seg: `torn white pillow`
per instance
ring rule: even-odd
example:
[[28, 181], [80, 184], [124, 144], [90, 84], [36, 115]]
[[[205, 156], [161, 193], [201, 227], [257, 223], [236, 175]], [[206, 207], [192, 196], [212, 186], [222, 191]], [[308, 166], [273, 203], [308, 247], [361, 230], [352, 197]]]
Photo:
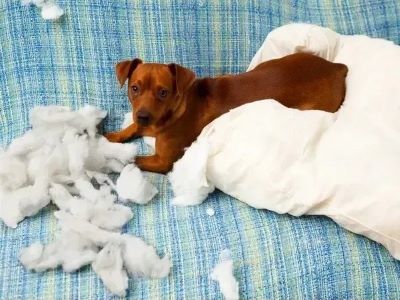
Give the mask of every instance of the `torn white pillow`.
[[304, 24], [294, 23], [276, 28], [268, 34], [266, 39], [251, 61], [247, 71], [251, 70], [261, 63], [268, 60], [280, 58], [287, 55], [300, 52], [307, 52], [319, 56], [333, 62], [342, 45], [341, 40], [341, 36], [328, 28], [324, 28], [313, 24]]
[[[347, 65], [349, 70], [346, 82], [346, 95], [342, 107], [334, 114], [319, 111], [300, 111], [284, 107], [273, 100], [259, 101], [236, 108], [208, 125], [198, 139], [206, 139], [210, 144], [206, 170], [207, 180], [226, 193], [254, 207], [297, 216], [308, 214], [328, 216], [343, 227], [383, 244], [396, 259], [400, 259], [400, 220], [399, 216], [400, 204], [398, 197], [400, 193], [400, 137], [399, 101], [400, 97], [400, 47], [388, 41], [361, 36], [346, 36], [334, 34], [332, 39], [319, 39], [328, 32], [325, 28], [303, 24], [297, 25], [292, 24], [278, 29], [270, 34], [275, 38], [270, 44], [268, 37], [255, 58], [256, 63], [275, 58], [270, 49], [276, 45], [291, 45], [287, 48], [281, 47], [285, 56], [293, 51], [319, 49], [319, 55]], [[317, 44], [311, 49], [301, 47], [305, 44], [295, 37], [306, 37]]]

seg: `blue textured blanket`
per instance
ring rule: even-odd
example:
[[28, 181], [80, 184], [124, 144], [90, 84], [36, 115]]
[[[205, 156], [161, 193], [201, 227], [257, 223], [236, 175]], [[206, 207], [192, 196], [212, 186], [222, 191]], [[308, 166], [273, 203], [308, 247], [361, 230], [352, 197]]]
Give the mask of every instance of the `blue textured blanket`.
[[[0, 145], [5, 145], [28, 129], [29, 110], [35, 105], [44, 104], [68, 105], [75, 109], [89, 103], [108, 110], [109, 116], [105, 124], [106, 131], [117, 128], [122, 121], [123, 113], [129, 110], [125, 89], [120, 90], [114, 74], [114, 63], [125, 58], [141, 57], [144, 61], [177, 62], [191, 68], [200, 76], [204, 76], [243, 71], [269, 31], [276, 27], [289, 22], [310, 22], [329, 27], [343, 34], [362, 34], [389, 39], [400, 44], [400, 2], [396, 0], [369, 1], [365, 0], [332, 1], [326, 0], [249, 1], [229, 0], [142, 0], [138, 1], [64, 0], [57, 2], [67, 12], [60, 21], [54, 23], [42, 20], [36, 7], [23, 7], [18, 0], [0, 0]], [[131, 206], [135, 217], [123, 230], [141, 237], [156, 248], [160, 254], [167, 252], [171, 254], [174, 265], [168, 278], [159, 280], [139, 279], [130, 281], [128, 297], [134, 299], [223, 299], [217, 284], [209, 278], [210, 271], [217, 262], [220, 251], [229, 247], [234, 260], [235, 274], [240, 284], [240, 294], [243, 299], [281, 299], [296, 298], [319, 299], [383, 299], [400, 297], [400, 263], [394, 260], [382, 246], [341, 229], [330, 220], [322, 217], [307, 217], [297, 218], [254, 209], [218, 191], [214, 193], [200, 207], [178, 208], [170, 206], [171, 191], [165, 175], [147, 174], [161, 192], [148, 206]], [[26, 271], [18, 261], [19, 250], [37, 240], [44, 242], [54, 239], [56, 221], [49, 207], [36, 216], [23, 221], [15, 230], [0, 224], [0, 299], [110, 299], [110, 295], [89, 267], [73, 274], [66, 274], [59, 270], [38, 274]], [[214, 207], [216, 214], [210, 217], [206, 212], [207, 207]]]

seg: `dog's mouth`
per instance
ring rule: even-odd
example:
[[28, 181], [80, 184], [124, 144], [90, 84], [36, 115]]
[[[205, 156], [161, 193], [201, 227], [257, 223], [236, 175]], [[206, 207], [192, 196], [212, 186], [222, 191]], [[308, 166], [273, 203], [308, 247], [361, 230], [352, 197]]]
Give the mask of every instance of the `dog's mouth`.
[[150, 122], [150, 118], [137, 118], [137, 122], [142, 126], [148, 126]]
[[145, 127], [152, 125], [150, 124], [154, 124], [157, 126], [163, 126], [172, 117], [173, 113], [171, 110], [169, 110], [159, 118], [155, 118], [154, 116], [146, 114], [146, 115], [138, 113], [135, 117], [136, 121], [140, 126]]
[[150, 118], [148, 117], [137, 117], [137, 120], [138, 124], [139, 124], [144, 127], [149, 125], [150, 123]]

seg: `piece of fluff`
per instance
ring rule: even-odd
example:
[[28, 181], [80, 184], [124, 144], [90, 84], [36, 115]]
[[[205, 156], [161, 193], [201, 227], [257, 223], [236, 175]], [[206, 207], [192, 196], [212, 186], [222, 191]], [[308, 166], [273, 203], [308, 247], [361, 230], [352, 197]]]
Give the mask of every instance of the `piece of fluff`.
[[[113, 203], [116, 197], [110, 193], [110, 189], [102, 185], [99, 190], [94, 189], [90, 182], [84, 182], [84, 181], [77, 185], [81, 195], [89, 195], [89, 197], [72, 196], [66, 188], [59, 184], [51, 184], [50, 193], [53, 203], [57, 205], [60, 209], [71, 213], [101, 228], [109, 230], [119, 230], [134, 216], [130, 208], [123, 205]], [[86, 192], [82, 190], [87, 189]]]
[[42, 208], [49, 204], [50, 201], [50, 197], [48, 193], [48, 184], [49, 186], [48, 178], [45, 177], [39, 178], [31, 185], [25, 186], [15, 190], [8, 190], [5, 188], [0, 186], [0, 217], [6, 225], [13, 228], [17, 227], [18, 222], [22, 221], [25, 217], [34, 215]]
[[99, 276], [102, 280], [106, 287], [115, 294], [121, 297], [125, 297], [128, 286], [128, 278], [126, 270], [123, 267], [123, 263], [120, 245], [113, 243], [108, 243], [98, 254], [95, 261], [92, 264], [93, 269]]
[[153, 278], [162, 278], [168, 275], [170, 271], [172, 264], [169, 257], [167, 255], [160, 259], [155, 250], [154, 247], [148, 245], [143, 241], [139, 238], [128, 235], [122, 235], [123, 243], [122, 253], [126, 269], [131, 275], [135, 275], [148, 277]]
[[122, 236], [120, 233], [106, 230], [102, 229], [97, 226], [70, 213], [63, 211], [56, 211], [54, 214], [58, 220], [60, 228], [65, 231], [72, 231], [93, 242], [96, 246], [103, 247], [110, 242], [117, 242], [121, 241]]
[[[60, 209], [55, 213], [61, 230], [54, 241], [46, 245], [36, 243], [24, 249], [21, 253], [20, 260], [29, 269], [41, 272], [61, 265], [65, 272], [73, 272], [83, 266], [98, 261], [98, 252], [110, 243], [118, 245], [121, 257], [127, 247], [135, 251], [118, 231], [133, 217], [131, 209], [117, 202], [116, 186], [106, 173], [120, 171], [133, 159], [137, 152], [137, 146], [133, 144], [116, 144], [108, 142], [105, 138], [97, 134], [97, 126], [106, 115], [104, 111], [92, 106], [86, 106], [74, 112], [69, 107], [47, 106], [34, 108], [31, 113], [32, 129], [12, 142], [8, 148], [0, 151], [0, 218], [7, 226], [14, 227], [27, 216], [32, 216], [52, 201]], [[123, 181], [131, 183], [131, 188], [136, 188], [135, 197], [140, 202], [148, 202], [155, 193], [149, 193], [152, 189], [146, 189], [146, 181], [137, 168], [135, 174], [124, 174]], [[156, 252], [150, 245], [145, 252], [139, 242], [137, 251], [144, 257], [137, 256], [151, 271], [156, 268], [147, 258]], [[125, 283], [110, 283], [100, 270], [99, 275], [114, 294], [124, 295]], [[126, 266], [136, 265], [127, 258]], [[164, 270], [165, 258], [159, 267]]]
[[95, 260], [97, 256], [98, 249], [94, 243], [87, 239], [72, 231], [62, 231], [55, 241], [47, 245], [43, 245], [37, 242], [22, 250], [19, 258], [21, 262], [27, 269], [41, 272], [61, 266], [65, 272], [73, 272]]
[[118, 194], [122, 199], [141, 204], [145, 204], [149, 202], [159, 191], [150, 183], [145, 179], [141, 171], [134, 164], [129, 164], [125, 166], [116, 182], [116, 190]]
[[[153, 137], [145, 136], [143, 138], [144, 143], [148, 146], [149, 153], [155, 153], [155, 140], [157, 140]], [[133, 124], [133, 112], [129, 112], [124, 115], [124, 119], [121, 128], [122, 129], [126, 128], [132, 124]]]
[[34, 5], [41, 9], [41, 14], [42, 18], [46, 20], [50, 20], [54, 21], [59, 19], [64, 13], [64, 10], [60, 8], [57, 4], [52, 1], [48, 0], [22, 0], [21, 2], [23, 6]]
[[0, 154], [0, 181], [2, 186], [7, 189], [13, 190], [19, 188], [25, 184], [27, 180], [27, 172], [25, 164], [17, 157], [4, 154]]
[[214, 268], [211, 273], [211, 279], [217, 281], [219, 285], [221, 291], [225, 298], [229, 300], [234, 300], [239, 299], [239, 285], [236, 279], [233, 274], [233, 261], [231, 258], [230, 251], [226, 249], [221, 252], [220, 257], [220, 261]]
[[201, 139], [194, 142], [185, 152], [184, 156], [174, 164], [173, 169], [168, 175], [168, 178], [171, 184], [174, 195], [172, 202], [173, 205], [181, 206], [196, 205], [202, 203], [215, 188], [206, 178], [206, 172], [209, 149], [209, 145], [206, 139]]
[[206, 211], [207, 215], [212, 216], [216, 215], [215, 214], [215, 210], [211, 207], [207, 208]]

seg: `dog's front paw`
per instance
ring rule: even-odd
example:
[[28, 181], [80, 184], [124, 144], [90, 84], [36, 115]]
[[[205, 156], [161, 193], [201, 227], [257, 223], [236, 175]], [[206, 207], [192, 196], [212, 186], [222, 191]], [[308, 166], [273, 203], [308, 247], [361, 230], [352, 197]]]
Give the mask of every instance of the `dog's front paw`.
[[120, 133], [118, 132], [109, 132], [104, 135], [108, 141], [115, 143], [121, 143], [123, 140], [123, 138], [122, 138]]
[[151, 156], [136, 156], [134, 160], [135, 165], [141, 170], [143, 171], [147, 171], [149, 158]]
[[165, 174], [170, 171], [171, 167], [172, 169], [172, 164], [168, 163], [169, 162], [162, 159], [157, 155], [152, 155], [150, 156], [139, 156], [135, 157], [135, 163], [137, 167], [143, 171], [154, 172], [158, 173]]

